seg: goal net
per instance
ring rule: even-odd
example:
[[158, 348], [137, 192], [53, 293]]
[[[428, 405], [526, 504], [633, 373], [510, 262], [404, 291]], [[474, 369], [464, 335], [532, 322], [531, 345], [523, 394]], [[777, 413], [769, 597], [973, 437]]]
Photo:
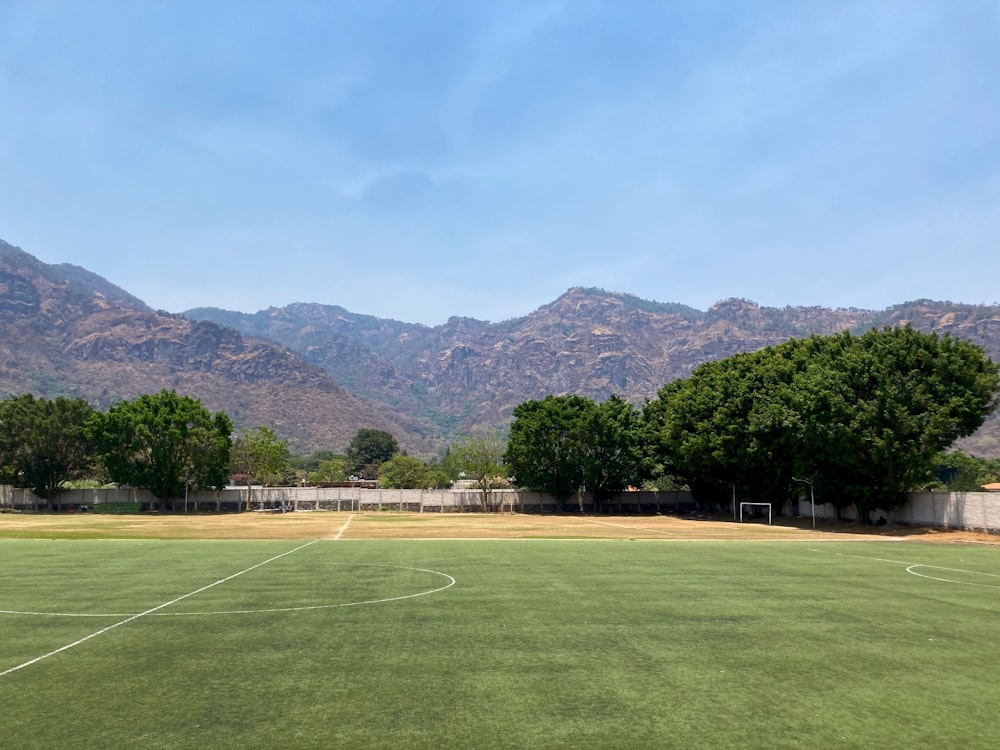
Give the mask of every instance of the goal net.
[[[740, 502], [740, 522], [744, 523], [744, 508], [746, 507], [751, 509], [755, 507], [767, 509], [767, 519], [768, 525], [771, 525], [772, 517], [771, 503], [755, 502]], [[755, 515], [750, 509], [747, 513], [748, 518], [752, 517]]]

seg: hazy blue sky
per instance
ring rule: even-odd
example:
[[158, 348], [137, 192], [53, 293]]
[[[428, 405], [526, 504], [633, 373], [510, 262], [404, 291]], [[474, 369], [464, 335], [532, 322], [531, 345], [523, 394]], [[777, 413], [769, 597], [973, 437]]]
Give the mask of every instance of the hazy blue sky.
[[0, 0], [0, 237], [49, 262], [85, 266], [163, 310], [211, 305], [247, 311], [299, 301], [338, 304], [354, 311], [435, 325], [456, 314], [496, 321], [530, 312], [573, 286], [596, 286], [705, 309], [721, 298], [744, 297], [772, 307], [790, 304], [878, 308], [921, 297], [993, 304], [1000, 298], [1000, 7], [998, 0], [747, 0], [351, 0], [316, 2], [140, 0]]

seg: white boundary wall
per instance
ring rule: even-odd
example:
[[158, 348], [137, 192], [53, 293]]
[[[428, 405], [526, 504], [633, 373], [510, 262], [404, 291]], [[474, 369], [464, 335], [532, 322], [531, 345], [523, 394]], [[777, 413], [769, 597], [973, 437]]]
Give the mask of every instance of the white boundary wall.
[[[253, 489], [253, 507], [278, 508], [282, 505], [299, 510], [353, 511], [404, 510], [415, 512], [472, 512], [481, 510], [481, 495], [476, 491], [424, 490], [377, 490], [358, 488], [275, 487]], [[930, 493], [910, 493], [907, 503], [896, 511], [894, 521], [905, 524], [954, 528], [1000, 530], [1000, 492]], [[689, 492], [627, 492], [601, 507], [604, 512], [662, 512], [693, 509], [694, 503]], [[125, 503], [140, 503], [147, 509], [163, 507], [147, 490], [123, 489], [76, 490], [61, 493], [58, 501], [64, 509]], [[219, 491], [191, 492], [186, 507], [191, 511], [233, 511], [241, 509], [246, 499], [246, 488], [235, 488]], [[492, 501], [498, 505], [502, 497], [505, 509], [521, 512], [553, 512], [559, 509], [557, 503], [550, 495], [509, 490], [495, 490]], [[0, 485], [0, 507], [19, 510], [46, 509], [46, 504], [29, 491]], [[586, 510], [593, 510], [592, 498], [585, 494], [581, 499], [572, 498], [563, 505], [563, 509], [577, 509], [581, 501]], [[817, 504], [816, 518], [834, 518], [836, 513], [832, 506]], [[799, 502], [799, 514], [809, 516], [808, 498]], [[184, 498], [173, 501], [175, 510], [184, 511]], [[853, 506], [842, 513], [846, 519], [856, 518]]]
[[897, 512], [896, 521], [907, 523], [970, 529], [1000, 529], [1000, 493], [990, 492], [935, 493], [924, 492], [911, 494], [908, 504]]
[[[919, 492], [909, 494], [907, 502], [895, 511], [895, 522], [904, 524], [974, 530], [1000, 530], [1000, 492], [985, 492], [957, 492], [953, 493]], [[816, 504], [816, 518], [833, 518], [837, 516], [833, 505]], [[842, 511], [842, 517], [851, 520], [856, 520], [856, 510], [853, 506]], [[808, 499], [800, 500], [800, 513], [807, 516], [809, 507]], [[869, 520], [876, 520], [880, 514], [889, 517], [888, 513], [876, 511]]]
[[[283, 487], [265, 488], [254, 486], [251, 497], [253, 509], [289, 509], [301, 511], [354, 511], [403, 510], [413, 512], [474, 512], [482, 510], [482, 494], [473, 490], [420, 490], [370, 489], [354, 487]], [[122, 489], [71, 490], [61, 493], [56, 502], [58, 509], [75, 510], [85, 505], [92, 509], [129, 503], [142, 505], [144, 510], [162, 509], [165, 505], [146, 490]], [[689, 492], [629, 492], [607, 503], [601, 510], [616, 512], [655, 512], [684, 509], [695, 505]], [[192, 491], [187, 498], [174, 499], [174, 511], [235, 511], [244, 509], [247, 495], [246, 487], [214, 491]], [[560, 508], [557, 501], [548, 494], [509, 490], [494, 490], [491, 494], [490, 505], [520, 512], [554, 512]], [[21, 510], [46, 510], [49, 505], [29, 491], [0, 485], [0, 507]], [[579, 498], [575, 496], [563, 504], [563, 508], [593, 510], [593, 501], [588, 493]]]

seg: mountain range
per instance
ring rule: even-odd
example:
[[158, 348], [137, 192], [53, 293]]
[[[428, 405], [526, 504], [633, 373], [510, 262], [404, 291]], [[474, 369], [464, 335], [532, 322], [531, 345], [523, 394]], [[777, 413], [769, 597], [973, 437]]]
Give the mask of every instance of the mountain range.
[[[87, 270], [71, 265], [48, 265], [0, 239], [0, 392], [82, 396], [99, 407], [167, 387], [200, 398], [210, 410], [226, 410], [240, 429], [269, 425], [296, 450], [341, 449], [362, 426], [389, 430], [410, 453], [432, 456], [455, 436], [473, 429], [505, 426], [518, 403], [550, 394], [577, 393], [599, 400], [615, 392], [639, 404], [667, 382], [687, 375], [702, 362], [804, 336], [909, 324], [921, 330], [946, 333], [975, 342], [1000, 362], [1000, 307], [925, 300], [904, 303], [881, 311], [814, 307], [766, 308], [744, 299], [725, 299], [703, 312], [680, 304], [653, 302], [620, 292], [575, 288], [524, 317], [496, 323], [455, 316], [435, 327], [352, 313], [335, 305], [300, 303], [248, 313], [201, 307], [178, 314], [154, 311], [137, 298]], [[995, 415], [961, 447], [984, 456], [1000, 453], [1000, 419]]]

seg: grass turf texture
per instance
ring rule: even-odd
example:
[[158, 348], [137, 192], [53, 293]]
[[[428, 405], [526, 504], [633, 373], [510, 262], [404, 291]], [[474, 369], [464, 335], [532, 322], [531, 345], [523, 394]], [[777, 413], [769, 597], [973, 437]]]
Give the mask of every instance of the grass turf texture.
[[[1000, 548], [897, 542], [792, 542], [786, 543], [593, 540], [324, 541], [313, 544], [0, 678], [3, 745], [18, 748], [107, 747], [609, 748], [996, 747], [1000, 686], [994, 674], [1000, 651], [994, 632], [1000, 603]], [[89, 618], [0, 614], [0, 673], [302, 545], [294, 541], [0, 539], [0, 610], [106, 614]], [[409, 595], [447, 585], [446, 579], [427, 570], [454, 576], [456, 585], [436, 593], [374, 604], [351, 603]], [[167, 614], [303, 607], [321, 609], [235, 614]], [[908, 574], [908, 564], [943, 566], [913, 570], [945, 581]]]

